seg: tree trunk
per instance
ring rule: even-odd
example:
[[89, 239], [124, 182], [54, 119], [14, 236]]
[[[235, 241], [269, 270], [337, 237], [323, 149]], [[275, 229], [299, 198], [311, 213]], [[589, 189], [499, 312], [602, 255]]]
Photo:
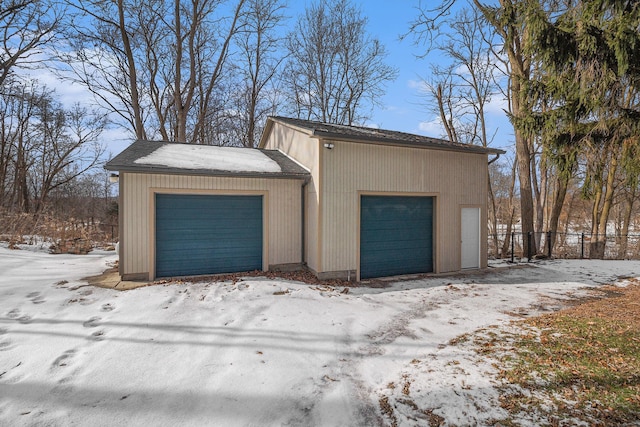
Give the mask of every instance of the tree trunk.
[[180, 6], [180, 0], [175, 0], [174, 9], [175, 16], [174, 21], [176, 59], [173, 95], [176, 114], [175, 133], [174, 137], [176, 142], [187, 143], [186, 130], [186, 123], [187, 107], [184, 103], [182, 89], [183, 52], [182, 20]]
[[509, 213], [509, 218], [506, 225], [507, 227], [506, 231], [506, 235], [501, 252], [503, 257], [510, 252], [511, 236], [513, 224], [515, 216], [515, 205], [514, 207], [515, 187], [516, 173], [517, 163], [515, 159], [512, 166], [511, 175], [512, 180], [510, 184], [508, 205]]
[[25, 156], [25, 151], [23, 137], [25, 137], [21, 134], [18, 139], [17, 155], [15, 169], [15, 179], [14, 190], [16, 193], [16, 204], [22, 212], [28, 213], [30, 209], [29, 192], [27, 178], [27, 164]]
[[440, 83], [437, 88], [437, 99], [440, 116], [443, 125], [448, 135], [448, 139], [452, 142], [457, 143], [458, 141], [454, 126], [449, 120], [445, 112], [444, 103], [444, 99], [442, 91], [442, 86]]
[[136, 138], [140, 140], [146, 139], [146, 135], [143, 123], [142, 112], [140, 104], [140, 98], [138, 90], [136, 65], [125, 21], [124, 4], [123, 0], [117, 0], [118, 14], [119, 22], [118, 20], [120, 34], [123, 44], [124, 51], [127, 61], [129, 85], [131, 92], [131, 106], [133, 111], [135, 132]]
[[495, 197], [491, 183], [490, 175], [488, 177], [488, 184], [489, 208], [489, 220], [491, 224], [492, 232], [493, 230], [492, 236], [494, 244], [495, 254], [496, 258], [500, 257], [499, 248], [499, 242], [497, 226], [497, 208], [496, 204]]
[[238, 0], [234, 12], [233, 19], [224, 41], [221, 46], [216, 60], [216, 64], [207, 82], [199, 82], [202, 86], [200, 97], [202, 98], [200, 101], [201, 108], [197, 115], [197, 119], [194, 125], [194, 142], [200, 144], [209, 144], [210, 142], [207, 136], [208, 123], [209, 119], [207, 115], [211, 102], [214, 91], [218, 84], [223, 71], [222, 70], [227, 58], [232, 38], [237, 32], [238, 28], [238, 23], [245, 0]]
[[[521, 132], [516, 130], [516, 152], [520, 193], [520, 200], [521, 230], [523, 237], [531, 233], [534, 242], [530, 247], [535, 248], [534, 220], [533, 193], [530, 173], [531, 167], [531, 156], [528, 142]], [[527, 252], [525, 255], [528, 257], [534, 255]], [[524, 251], [528, 251], [527, 247]]]
[[627, 195], [627, 196], [620, 238], [621, 236], [617, 257], [619, 259], [627, 259], [628, 241], [628, 237], [630, 224], [633, 210], [633, 206], [635, 201], [637, 191], [637, 187], [632, 187]]
[[554, 197], [549, 220], [549, 229], [551, 242], [550, 243], [552, 250], [555, 246], [558, 229], [559, 219], [563, 208], [568, 186], [569, 178], [560, 174], [558, 177]]
[[[610, 211], [613, 201], [615, 182], [615, 175], [617, 170], [618, 162], [616, 153], [612, 153], [607, 178], [605, 185], [604, 199], [602, 193], [602, 189], [598, 189], [594, 203], [592, 213], [592, 233], [590, 247], [590, 259], [604, 259], [605, 255], [606, 237], [606, 227]], [[600, 202], [602, 199], [602, 207], [600, 210]]]
[[[526, 115], [531, 109], [527, 101], [527, 93], [522, 84], [529, 81], [530, 69], [530, 60], [524, 53], [522, 49], [523, 42], [515, 22], [508, 25], [502, 31], [502, 35], [507, 45], [507, 54], [511, 72], [509, 83], [510, 113], [516, 118]], [[531, 178], [531, 137], [527, 136], [522, 130], [514, 125], [517, 166], [520, 194], [521, 231], [524, 237], [530, 233], [535, 240], [534, 230], [534, 216], [533, 193]], [[515, 4], [505, 0], [501, 0], [501, 5], [515, 13]], [[536, 248], [535, 241], [530, 247]], [[498, 30], [500, 24], [494, 23]], [[475, 4], [479, 4], [478, 0], [474, 0]], [[529, 257], [534, 254], [526, 253]]]
[[[539, 253], [541, 249], [542, 235], [544, 227], [544, 222], [545, 216], [544, 214], [547, 196], [547, 170], [545, 158], [541, 156], [539, 164], [536, 161], [536, 156], [534, 152], [531, 158], [531, 175], [533, 187], [534, 202], [535, 208], [534, 214], [535, 242], [536, 246], [534, 248], [535, 252]], [[538, 169], [540, 173], [539, 180], [537, 174]]]
[[501, 251], [501, 257], [506, 257], [506, 255], [510, 253], [511, 239], [512, 230], [513, 226], [513, 221], [515, 217], [515, 208], [512, 207], [510, 212], [509, 219], [506, 225], [506, 232], [505, 237]]

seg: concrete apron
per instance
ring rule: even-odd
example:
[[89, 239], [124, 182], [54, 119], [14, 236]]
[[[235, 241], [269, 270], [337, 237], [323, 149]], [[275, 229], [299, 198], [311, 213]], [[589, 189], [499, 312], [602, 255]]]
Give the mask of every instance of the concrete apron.
[[122, 281], [119, 275], [117, 268], [111, 268], [99, 275], [87, 277], [83, 279], [87, 281], [89, 285], [104, 288], [119, 290], [123, 291], [142, 287], [149, 286], [151, 283], [143, 281]]

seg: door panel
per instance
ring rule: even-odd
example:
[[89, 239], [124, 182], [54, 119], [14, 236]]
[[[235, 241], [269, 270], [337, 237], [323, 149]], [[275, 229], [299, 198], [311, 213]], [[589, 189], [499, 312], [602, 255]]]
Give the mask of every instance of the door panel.
[[223, 196], [156, 194], [156, 277], [195, 275], [225, 273], [262, 269], [263, 232], [262, 207], [262, 196], [243, 196], [227, 195]]
[[476, 268], [480, 267], [480, 208], [462, 208], [461, 213], [461, 269]]
[[360, 279], [367, 278], [429, 272], [433, 271], [433, 197], [395, 196], [361, 196], [360, 239]]

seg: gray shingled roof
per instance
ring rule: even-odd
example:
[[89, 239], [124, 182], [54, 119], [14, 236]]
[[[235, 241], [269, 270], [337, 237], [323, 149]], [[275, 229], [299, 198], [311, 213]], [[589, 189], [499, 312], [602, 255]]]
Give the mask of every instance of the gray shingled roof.
[[491, 154], [505, 154], [504, 150], [473, 145], [454, 143], [447, 140], [389, 130], [365, 127], [330, 124], [315, 121], [275, 116], [269, 118], [274, 121], [309, 130], [313, 136], [329, 139], [344, 140], [355, 142], [399, 145], [413, 147], [431, 148], [458, 151]]
[[136, 163], [136, 161], [151, 154], [160, 148], [167, 145], [188, 145], [173, 142], [161, 141], [150, 141], [138, 140], [105, 164], [105, 169], [112, 171], [156, 173], [167, 174], [181, 174], [215, 176], [257, 177], [309, 179], [311, 173], [279, 151], [275, 150], [245, 148], [241, 150], [254, 150], [262, 153], [280, 166], [281, 172], [257, 172], [249, 169], [245, 171], [235, 171], [197, 168], [174, 167]]

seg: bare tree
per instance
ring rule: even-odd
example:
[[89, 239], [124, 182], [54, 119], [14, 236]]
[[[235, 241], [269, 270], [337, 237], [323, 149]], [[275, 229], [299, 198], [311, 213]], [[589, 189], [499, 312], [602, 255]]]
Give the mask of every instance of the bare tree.
[[494, 191], [494, 196], [496, 203], [496, 214], [497, 221], [495, 225], [491, 224], [491, 232], [495, 234], [494, 240], [494, 244], [497, 244], [499, 234], [504, 236], [502, 247], [496, 245], [496, 256], [501, 257], [505, 257], [511, 252], [511, 235], [518, 213], [516, 199], [516, 194], [517, 164], [514, 158], [509, 160], [510, 166], [503, 162], [498, 162], [492, 163], [489, 167], [490, 180]]
[[42, 211], [51, 192], [63, 185], [72, 181], [97, 165], [104, 151], [98, 140], [105, 127], [106, 122], [104, 117], [76, 104], [69, 110], [64, 109], [51, 98], [44, 98], [38, 108], [38, 122], [34, 130], [33, 138], [39, 139], [40, 143], [37, 150], [31, 154], [34, 158], [34, 167], [31, 173], [32, 189], [34, 200], [34, 213]]
[[[476, 6], [491, 25], [502, 40], [502, 49], [507, 58], [509, 75], [508, 86], [509, 113], [515, 123], [523, 117], [529, 115], [533, 107], [527, 91], [531, 75], [532, 59], [524, 49], [523, 42], [525, 3], [518, 0], [500, 0], [500, 7], [488, 7], [477, 0], [473, 0]], [[514, 129], [519, 188], [521, 224], [523, 236], [535, 236], [533, 194], [531, 171], [533, 138], [525, 132], [517, 124]], [[535, 240], [526, 247], [537, 247]]]
[[[68, 15], [67, 38], [70, 43], [70, 48], [59, 53], [60, 58], [69, 65], [75, 76], [72, 80], [85, 86], [105, 109], [119, 116], [128, 126], [137, 139], [146, 139], [148, 136], [145, 124], [149, 115], [150, 106], [141, 87], [143, 82], [139, 69], [144, 62], [144, 53], [140, 48], [142, 42], [139, 35], [141, 28], [136, 20], [143, 9], [134, 7], [123, 0], [108, 2], [97, 0], [80, 0], [76, 2], [68, 2], [73, 12]], [[153, 27], [158, 20], [148, 14], [144, 24]]]
[[590, 258], [595, 259], [601, 259], [604, 257], [606, 241], [606, 233], [609, 214], [612, 207], [616, 186], [616, 174], [619, 166], [618, 151], [614, 146], [592, 146], [590, 151], [588, 165], [588, 180], [585, 184], [585, 192], [592, 201], [591, 224]]
[[2, 206], [11, 210], [15, 209], [27, 212], [30, 210], [30, 195], [28, 183], [28, 172], [34, 164], [30, 154], [37, 142], [29, 137], [37, 106], [41, 93], [37, 93], [38, 89], [35, 84], [17, 84], [7, 85], [6, 80], [1, 99], [2, 107], [2, 160], [1, 176], [2, 192]]
[[2, 2], [0, 10], [0, 31], [2, 35], [2, 46], [0, 50], [0, 87], [4, 85], [5, 81], [15, 67], [29, 67], [43, 61], [38, 56], [42, 49], [56, 38], [56, 31], [61, 19], [62, 12], [51, 2], [44, 0], [10, 0]]
[[[449, 139], [454, 142], [460, 142], [480, 145], [487, 147], [492, 144], [494, 132], [490, 133], [487, 127], [486, 109], [489, 102], [500, 93], [495, 82], [500, 73], [495, 65], [497, 61], [493, 54], [495, 42], [491, 32], [477, 9], [465, 9], [458, 12], [450, 24], [450, 31], [438, 40], [436, 47], [450, 61], [446, 67], [432, 65], [431, 70], [437, 82], [426, 86], [431, 88], [427, 106], [439, 114]], [[489, 179], [488, 189], [489, 199], [489, 220], [496, 251], [498, 247], [497, 224], [497, 208], [491, 180]]]
[[238, 59], [235, 63], [233, 72], [239, 79], [233, 94], [235, 99], [235, 107], [231, 118], [232, 126], [236, 131], [240, 144], [246, 147], [253, 147], [257, 146], [267, 116], [275, 114], [277, 108], [276, 81], [277, 74], [285, 57], [279, 50], [282, 40], [276, 31], [284, 20], [283, 10], [285, 6], [282, 0], [247, 0], [246, 11], [242, 19], [242, 29], [237, 38]]
[[341, 124], [351, 124], [364, 121], [373, 106], [379, 102], [384, 90], [384, 85], [395, 78], [397, 74], [396, 70], [385, 63], [386, 50], [379, 40], [370, 37], [366, 29], [367, 19], [363, 17], [360, 10], [350, 4], [348, 0], [320, 0], [306, 8], [305, 14], [300, 17], [294, 29], [288, 36], [287, 45], [289, 56], [285, 72], [285, 90], [293, 114], [301, 118]]
[[[531, 173], [531, 163], [533, 142], [531, 136], [524, 132], [518, 122], [530, 114], [534, 106], [528, 94], [528, 89], [532, 68], [532, 56], [525, 51], [524, 34], [524, 20], [527, 3], [519, 0], [499, 0], [498, 5], [490, 5], [477, 0], [472, 0], [472, 5], [481, 13], [482, 17], [490, 26], [492, 31], [499, 39], [500, 52], [496, 52], [495, 58], [502, 61], [508, 78], [505, 92], [508, 102], [508, 110], [514, 124], [514, 128], [519, 184], [521, 227], [524, 236], [534, 232], [534, 215], [533, 192]], [[433, 48], [433, 41], [441, 35], [440, 28], [450, 14], [456, 0], [443, 0], [436, 5], [423, 5], [420, 10], [420, 16], [411, 24], [410, 31], [419, 43], [426, 43], [428, 51]]]
[[425, 103], [426, 110], [439, 118], [449, 140], [456, 143], [461, 142], [457, 132], [465, 127], [459, 119], [462, 115], [459, 110], [460, 99], [458, 92], [459, 87], [456, 81], [456, 65], [450, 64], [445, 67], [437, 65], [431, 65], [431, 80], [423, 79], [423, 83], [426, 89], [425, 94], [427, 99]]
[[232, 39], [238, 30], [245, 0], [238, 0], [229, 8], [231, 16], [220, 16], [219, 12], [230, 2], [222, 0], [120, 0], [109, 2], [98, 0], [81, 0], [70, 3], [77, 11], [70, 25], [70, 37], [73, 41], [72, 50], [60, 54], [75, 74], [75, 80], [85, 85], [98, 99], [103, 107], [123, 118], [138, 139], [160, 136], [162, 139], [196, 143], [210, 143], [205, 138], [209, 107], [221, 82]]
[[112, 185], [109, 181], [108, 171], [102, 170], [84, 174], [58, 187], [50, 193], [50, 207], [48, 211], [52, 213], [54, 217], [63, 220], [69, 220], [73, 219], [80, 222], [84, 225], [94, 225], [104, 223], [111, 225], [114, 218], [109, 214], [115, 200], [111, 192]]
[[11, 93], [3, 95], [0, 101], [2, 116], [2, 130], [0, 137], [3, 152], [1, 182], [2, 206], [9, 209], [37, 214], [44, 210], [49, 194], [56, 188], [69, 182], [95, 166], [103, 152], [98, 142], [98, 138], [104, 128], [105, 118], [77, 106], [69, 110], [64, 109], [55, 99], [54, 91], [32, 84], [16, 85]]

